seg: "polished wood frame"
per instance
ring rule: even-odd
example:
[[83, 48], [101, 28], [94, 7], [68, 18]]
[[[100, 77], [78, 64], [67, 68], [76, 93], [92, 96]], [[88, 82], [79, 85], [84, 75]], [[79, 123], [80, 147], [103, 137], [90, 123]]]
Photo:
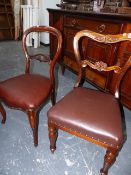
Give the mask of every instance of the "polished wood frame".
[[[79, 87], [81, 82], [82, 76], [82, 70], [86, 67], [92, 67], [90, 68], [95, 69], [98, 71], [114, 71], [115, 74], [117, 74], [117, 79], [115, 89], [114, 98], [118, 99], [119, 100], [120, 98], [119, 91], [122, 80], [128, 70], [131, 66], [131, 55], [123, 67], [121, 67], [117, 64], [112, 66], [107, 67], [109, 66], [106, 63], [102, 62], [93, 63], [86, 59], [84, 61], [81, 57], [79, 45], [79, 40], [84, 37], [86, 37], [93, 40], [97, 42], [106, 43], [104, 44], [111, 43], [111, 44], [115, 43], [127, 41], [131, 41], [131, 35], [130, 33], [126, 33], [117, 35], [105, 35], [94, 32], [87, 30], [83, 30], [79, 32], [78, 31], [74, 38], [74, 51], [79, 69], [78, 74], [77, 83], [76, 81], [75, 87]], [[50, 144], [50, 149], [53, 154], [56, 149], [56, 142], [58, 134], [58, 129], [60, 129], [67, 132], [71, 134], [79, 137], [93, 143], [103, 147], [107, 150], [104, 158], [104, 162], [103, 166], [100, 171], [101, 175], [107, 175], [108, 173], [109, 168], [112, 166], [115, 161], [117, 156], [123, 145], [123, 142], [121, 145], [114, 147], [113, 146], [99, 140], [99, 137], [97, 140], [91, 137], [86, 136], [71, 129], [64, 126], [62, 126], [58, 123], [49, 119], [48, 120], [48, 125]]]
[[[25, 70], [25, 74], [31, 74], [30, 69], [30, 64], [31, 60], [38, 60], [42, 62], [47, 62], [47, 60], [50, 64], [50, 70], [49, 68], [50, 74], [50, 78], [49, 78], [52, 85], [51, 92], [50, 91], [52, 105], [54, 105], [56, 100], [55, 99], [55, 80], [54, 71], [55, 65], [57, 61], [60, 57], [61, 50], [62, 46], [62, 36], [60, 32], [56, 29], [52, 27], [42, 26], [35, 26], [26, 30], [23, 35], [22, 42], [23, 49], [25, 56], [26, 61]], [[49, 56], [42, 54], [30, 55], [27, 48], [26, 43], [26, 39], [29, 34], [33, 32], [47, 32], [50, 34], [54, 35], [57, 39], [57, 48], [56, 53], [55, 53], [53, 58], [51, 60]], [[36, 107], [29, 109], [31, 108], [24, 109], [21, 107], [18, 109], [23, 111], [27, 114], [29, 121], [31, 127], [33, 132], [34, 146], [37, 146], [38, 144], [38, 125], [39, 117], [38, 115], [43, 105], [44, 104], [39, 104], [41, 105]], [[2, 124], [4, 124], [6, 120], [6, 113], [3, 106], [1, 102], [0, 103], [0, 111], [2, 115]], [[8, 106], [12, 108], [16, 108], [10, 103], [12, 102], [8, 102]], [[0, 97], [2, 102], [3, 102], [6, 104], [7, 104], [5, 100], [3, 100], [5, 99]], [[45, 102], [44, 100], [43, 103]], [[31, 88], [33, 88], [32, 86]], [[38, 94], [39, 96], [39, 93]]]
[[114, 71], [114, 73], [119, 74], [116, 76], [118, 76], [114, 92], [116, 98], [119, 98], [120, 96], [119, 92], [120, 84], [121, 81], [123, 77], [129, 68], [130, 68], [131, 64], [131, 56], [129, 56], [129, 57], [124, 66], [124, 67], [121, 68], [118, 61], [115, 65], [111, 66], [108, 67], [107, 64], [101, 61], [93, 63], [86, 59], [84, 60], [82, 60], [80, 55], [79, 48], [79, 43], [80, 38], [85, 37], [87, 37], [97, 42], [108, 44], [112, 44], [120, 42], [129, 41], [131, 41], [131, 33], [126, 33], [114, 35], [107, 35], [101, 34], [87, 30], [83, 30], [79, 32], [78, 32], [75, 37], [74, 40], [74, 51], [78, 65], [79, 65], [78, 80], [75, 86], [76, 87], [79, 85], [82, 78], [82, 68], [84, 68], [88, 66], [98, 71], [106, 71], [104, 72]]

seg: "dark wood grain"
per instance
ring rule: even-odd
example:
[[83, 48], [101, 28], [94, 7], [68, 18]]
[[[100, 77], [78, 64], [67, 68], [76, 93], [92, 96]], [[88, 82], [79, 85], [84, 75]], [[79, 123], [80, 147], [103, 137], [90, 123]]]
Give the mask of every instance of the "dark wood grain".
[[[48, 9], [50, 21], [50, 25], [55, 27], [61, 31], [63, 35], [63, 47], [61, 57], [62, 71], [64, 75], [65, 68], [69, 68], [69, 69], [76, 73], [78, 72], [78, 67], [76, 63], [74, 54], [73, 45], [73, 40], [75, 35], [78, 31], [87, 29], [96, 32], [103, 34], [120, 34], [126, 32], [128, 33], [131, 32], [131, 15], [129, 14], [98, 13], [94, 12], [82, 12], [70, 10], [54, 9]], [[121, 65], [126, 62], [131, 52], [131, 45], [128, 41], [125, 43], [117, 44], [113, 47], [109, 45], [97, 44], [90, 40], [90, 41], [83, 40], [82, 46], [84, 57], [90, 58], [93, 61], [99, 61], [101, 58], [105, 62], [110, 66], [115, 63], [120, 63]], [[115, 86], [116, 76], [111, 73], [107, 73], [97, 72], [89, 68], [83, 72], [83, 77], [89, 82], [95, 86], [103, 91], [108, 91], [114, 93]], [[122, 84], [121, 95], [121, 100], [122, 104], [131, 109], [131, 83], [129, 83], [131, 80], [131, 70], [129, 70], [124, 79]], [[53, 37], [50, 40], [51, 43], [50, 48], [51, 53], [55, 51], [55, 47]]]

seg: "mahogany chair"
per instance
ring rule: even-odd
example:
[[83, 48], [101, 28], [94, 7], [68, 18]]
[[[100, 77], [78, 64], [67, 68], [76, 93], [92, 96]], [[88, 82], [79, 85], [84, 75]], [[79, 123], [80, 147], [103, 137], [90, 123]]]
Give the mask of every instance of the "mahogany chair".
[[[52, 153], [56, 150], [56, 141], [59, 128], [60, 129], [69, 133], [75, 135], [88, 141], [101, 146], [107, 149], [104, 159], [104, 163], [103, 167], [100, 171], [101, 175], [107, 175], [110, 167], [115, 161], [118, 154], [125, 140], [123, 133], [122, 116], [120, 104], [120, 100], [119, 90], [122, 79], [128, 70], [131, 66], [131, 55], [122, 67], [117, 64], [113, 66], [109, 66], [105, 63], [101, 61], [93, 62], [88, 59], [83, 59], [81, 55], [82, 55], [80, 44], [82, 39], [87, 39], [95, 41], [93, 42], [108, 44], [116, 48], [118, 47], [119, 42], [122, 42], [130, 40], [131, 42], [131, 34], [130, 34], [106, 35], [99, 34], [88, 30], [84, 30], [79, 32], [75, 35], [74, 42], [74, 51], [78, 65], [79, 69], [78, 74], [78, 78], [74, 88], [66, 95], [48, 111], [48, 124], [50, 144], [50, 149]], [[112, 71], [116, 74], [117, 78], [115, 86], [115, 90], [114, 95], [96, 90], [90, 89], [83, 87], [79, 87], [82, 77], [82, 71], [84, 67], [91, 67], [91, 69], [95, 69], [97, 71], [106, 71], [104, 72]]]
[[[51, 95], [52, 106], [53, 105], [55, 104], [55, 83], [54, 70], [55, 64], [57, 61], [59, 59], [62, 45], [62, 36], [60, 32], [56, 29], [52, 27], [40, 26], [38, 27], [32, 27], [28, 29], [24, 32], [22, 40], [22, 44], [26, 60], [25, 73], [12, 78], [6, 80], [2, 82], [0, 82], [0, 100], [6, 104], [8, 106], [12, 108], [19, 109], [27, 113], [30, 125], [32, 129], [33, 133], [34, 142], [34, 146], [38, 146], [38, 114], [42, 106], [46, 101], [49, 96]], [[49, 58], [49, 56], [40, 53], [40, 54], [31, 55], [28, 50], [26, 46], [26, 41], [27, 35], [32, 32], [46, 32], [52, 35], [57, 38], [56, 43], [57, 48], [52, 59]], [[43, 75], [38, 74], [34, 74], [30, 72], [30, 64], [31, 60], [38, 60], [42, 62], [50, 62], [50, 76], [49, 78]], [[2, 118], [2, 123], [5, 123], [6, 119], [6, 113], [2, 105], [2, 103], [0, 103], [0, 111], [2, 115], [3, 119]]]

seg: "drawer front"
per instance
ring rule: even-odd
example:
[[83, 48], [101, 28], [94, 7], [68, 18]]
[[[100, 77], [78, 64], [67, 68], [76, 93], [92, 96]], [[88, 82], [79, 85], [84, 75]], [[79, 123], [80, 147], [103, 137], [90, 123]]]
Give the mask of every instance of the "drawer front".
[[73, 29], [67, 28], [65, 28], [64, 31], [64, 54], [65, 54], [73, 59], [75, 59], [74, 50], [73, 43], [74, 37], [77, 32], [78, 31]]
[[117, 23], [113, 23], [104, 21], [91, 20], [89, 19], [77, 18], [68, 16], [64, 16], [64, 26], [69, 27], [74, 27], [76, 29], [81, 30], [86, 29], [94, 31], [99, 33], [108, 34], [117, 34], [121, 32], [121, 28], [122, 24]]
[[[97, 61], [101, 61], [100, 60], [107, 63], [108, 65], [112, 65], [113, 64], [113, 60], [114, 58], [112, 54], [113, 48], [114, 47], [110, 44], [105, 44], [107, 45], [100, 43], [96, 43], [96, 42], [89, 39], [89, 41], [87, 38], [83, 38], [81, 41], [81, 48], [80, 48], [83, 54], [82, 53], [82, 58], [85, 59], [89, 59], [93, 62]], [[73, 42], [75, 34], [77, 33], [77, 30], [72, 29], [68, 28], [65, 28], [64, 31], [64, 54], [72, 59], [76, 60], [74, 52]], [[95, 53], [94, 51], [95, 49]]]

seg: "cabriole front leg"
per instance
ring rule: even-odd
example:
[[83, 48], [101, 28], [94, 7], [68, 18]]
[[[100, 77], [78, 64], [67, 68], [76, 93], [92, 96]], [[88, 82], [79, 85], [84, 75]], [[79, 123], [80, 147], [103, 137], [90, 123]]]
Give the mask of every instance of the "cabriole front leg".
[[33, 133], [34, 145], [35, 147], [38, 146], [38, 117], [35, 111], [28, 111], [28, 116], [31, 128], [32, 128]]

